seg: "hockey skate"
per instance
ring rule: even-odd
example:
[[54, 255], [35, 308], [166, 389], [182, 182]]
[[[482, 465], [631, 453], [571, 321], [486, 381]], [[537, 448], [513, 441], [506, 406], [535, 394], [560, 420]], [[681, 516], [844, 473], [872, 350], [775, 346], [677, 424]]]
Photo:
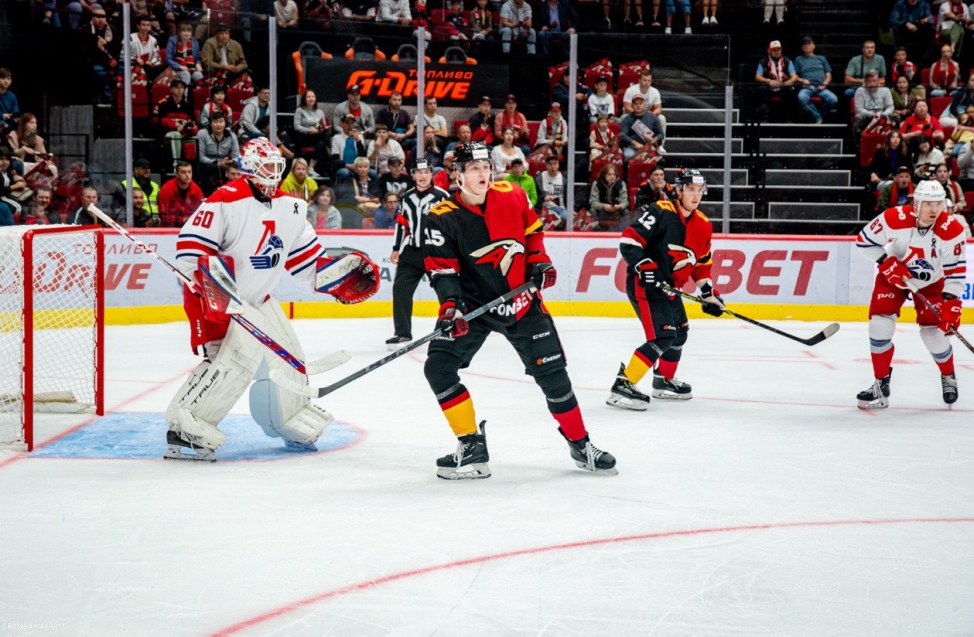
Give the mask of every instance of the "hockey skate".
[[619, 472], [615, 468], [616, 460], [612, 455], [597, 448], [591, 443], [588, 434], [577, 442], [566, 439], [570, 448], [571, 456], [578, 468], [598, 474], [615, 475]]
[[625, 364], [620, 364], [620, 369], [615, 381], [610, 391], [610, 395], [605, 404], [623, 409], [642, 411], [647, 410], [650, 402], [650, 397], [638, 391], [624, 373], [625, 368]]
[[491, 474], [488, 464], [489, 458], [484, 429], [486, 421], [482, 421], [475, 433], [459, 437], [456, 452], [437, 459], [437, 477], [448, 480], [477, 479], [488, 478]]
[[396, 351], [412, 342], [412, 338], [405, 336], [395, 336], [385, 341], [388, 351]]
[[958, 387], [955, 374], [951, 374], [941, 376], [943, 401], [947, 404], [949, 409], [951, 409], [953, 404], [958, 400]]
[[169, 460], [198, 461], [196, 462], [216, 462], [215, 451], [207, 448], [203, 446], [199, 446], [185, 440], [176, 432], [172, 430], [167, 430], [167, 440], [168, 446], [164, 454], [163, 458]]
[[166, 435], [168, 447], [164, 454], [164, 459], [216, 462], [215, 450], [225, 442], [225, 436], [216, 426], [198, 419], [185, 408], [176, 408], [172, 414], [172, 421]]
[[[880, 409], [888, 407], [889, 403], [891, 369], [889, 374], [883, 378], [875, 380], [872, 386], [868, 389], [861, 392], [857, 395], [858, 403], [858, 408], [866, 410], [869, 409]], [[946, 388], [945, 390], [945, 401], [946, 399]]]
[[676, 378], [668, 379], [654, 372], [652, 397], [660, 399], [687, 400], [692, 399], [691, 385], [683, 382]]

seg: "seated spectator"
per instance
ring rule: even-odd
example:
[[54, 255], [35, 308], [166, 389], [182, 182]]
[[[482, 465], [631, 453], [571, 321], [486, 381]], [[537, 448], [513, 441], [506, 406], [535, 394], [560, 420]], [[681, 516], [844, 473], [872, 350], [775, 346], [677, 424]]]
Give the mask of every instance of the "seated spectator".
[[680, 9], [684, 20], [684, 34], [691, 34], [692, 30], [690, 25], [691, 17], [691, 5], [690, 0], [670, 0], [666, 0], [666, 26], [664, 30], [665, 34], [672, 34], [672, 22], [675, 11], [675, 3], [678, 1], [680, 5]]
[[893, 31], [896, 44], [909, 48], [913, 45], [915, 54], [922, 59], [927, 59], [931, 57], [930, 52], [934, 37], [933, 18], [930, 9], [930, 5], [924, 0], [896, 0], [895, 4], [890, 15], [890, 26]]
[[607, 115], [603, 114], [598, 116], [595, 129], [590, 132], [589, 139], [589, 166], [598, 157], [608, 150], [613, 150], [618, 148], [619, 142], [618, 138], [609, 126], [609, 119]]
[[228, 166], [224, 169], [223, 174], [224, 183], [229, 183], [235, 180], [240, 178], [242, 174], [238, 165], [234, 165]]
[[784, 15], [786, 8], [785, 0], [763, 0], [763, 16], [764, 14], [763, 24], [767, 26], [771, 25], [771, 18], [773, 12], [776, 19], [776, 23], [780, 28], [784, 23]]
[[466, 42], [469, 38], [468, 34], [470, 25], [463, 13], [463, 0], [446, 0], [447, 9], [444, 15], [444, 26], [450, 40]]
[[380, 193], [392, 192], [400, 196], [407, 190], [415, 186], [414, 182], [411, 178], [403, 169], [404, 160], [397, 156], [391, 156], [388, 161], [388, 172], [380, 176], [378, 180], [379, 188]]
[[644, 105], [647, 111], [652, 113], [659, 119], [665, 133], [666, 120], [662, 113], [662, 107], [661, 96], [659, 90], [652, 86], [652, 75], [651, 70], [645, 69], [641, 73], [639, 82], [629, 87], [626, 91], [623, 97], [623, 112], [627, 114], [633, 112], [632, 100], [635, 95], [642, 95], [645, 101]]
[[305, 148], [313, 148], [313, 153], [310, 157], [309, 174], [314, 180], [321, 177], [315, 168], [320, 167], [327, 175], [331, 162], [328, 147], [329, 136], [331, 127], [323, 110], [318, 106], [316, 93], [309, 88], [300, 99], [299, 104], [295, 112], [293, 123], [296, 147], [300, 149]]
[[216, 35], [206, 40], [202, 48], [201, 57], [203, 67], [208, 76], [215, 78], [216, 82], [231, 87], [237, 80], [249, 78], [248, 65], [243, 49], [240, 43], [230, 38], [230, 28], [226, 25], [217, 25], [216, 30]]
[[966, 108], [965, 112], [960, 115], [956, 121], [955, 127], [950, 139], [945, 142], [944, 153], [947, 158], [947, 166], [950, 168], [963, 149], [963, 146], [974, 141], [974, 104], [970, 104]]
[[[792, 105], [794, 98], [794, 86], [800, 82], [792, 61], [782, 55], [781, 41], [775, 40], [769, 43], [767, 58], [758, 63], [755, 80], [759, 85], [757, 89], [758, 106], [756, 116], [761, 121], [781, 121], [792, 112]], [[773, 97], [777, 101], [779, 116], [771, 118], [771, 103]], [[809, 44], [814, 48], [814, 43], [811, 38], [805, 37], [802, 42], [803, 49]]]
[[395, 193], [387, 192], [381, 195], [381, 204], [375, 211], [373, 219], [375, 229], [391, 229], [395, 228], [397, 221], [399, 201], [398, 197]]
[[348, 87], [346, 93], [347, 99], [335, 106], [332, 117], [333, 126], [335, 127], [335, 132], [339, 132], [342, 118], [347, 114], [351, 113], [355, 117], [355, 121], [367, 136], [371, 136], [374, 133], [376, 121], [372, 110], [368, 104], [361, 102], [361, 88], [358, 84]]
[[[152, 181], [150, 161], [145, 158], [138, 158], [133, 163], [133, 177], [134, 187], [143, 193], [144, 205], [151, 214], [158, 214], [158, 198], [161, 186]], [[117, 215], [120, 210], [124, 214], [127, 192], [130, 186], [126, 179], [117, 182], [113, 194], [113, 208]]]
[[438, 170], [442, 170], [445, 143], [435, 133], [434, 127], [426, 125], [424, 129], [424, 156], [434, 168], [434, 172], [438, 172]]
[[951, 103], [938, 118], [942, 127], [952, 126], [956, 126], [959, 116], [965, 112], [968, 106], [974, 104], [974, 73], [972, 73], [964, 86], [957, 89], [953, 94]]
[[605, 115], [611, 120], [615, 120], [615, 101], [612, 95], [607, 92], [608, 78], [604, 76], [599, 76], [596, 81], [596, 92], [589, 95], [586, 101], [589, 118], [589, 123], [597, 123], [599, 115]]
[[[67, 223], [74, 225], [104, 225], [89, 210], [90, 206], [98, 206], [99, 197], [97, 191], [88, 185], [87, 187], [82, 188], [79, 207], [72, 212], [68, 214]], [[125, 218], [121, 216], [121, 219], [115, 219], [124, 225]], [[0, 194], [0, 202], [5, 199]], [[0, 171], [2, 171], [2, 163], [0, 163]]]
[[334, 206], [335, 198], [335, 194], [332, 188], [326, 186], [319, 188], [309, 204], [308, 209], [308, 220], [316, 230], [333, 229], [340, 229], [342, 226], [342, 216], [340, 211]]
[[363, 216], [371, 219], [380, 202], [379, 195], [378, 180], [370, 175], [370, 166], [367, 158], [359, 157], [353, 163], [354, 171], [351, 178], [343, 184], [338, 196], [340, 202], [350, 204], [356, 207]]
[[203, 5], [203, 0], [174, 0], [171, 4], [171, 19], [168, 20], [170, 28], [173, 23], [188, 23], [195, 26], [196, 32], [196, 37], [204, 37], [208, 28], [208, 10]]
[[305, 17], [310, 27], [314, 30], [326, 30], [331, 28], [329, 20], [339, 15], [340, 9], [340, 5], [329, 0], [308, 0], [305, 5]]
[[959, 170], [959, 183], [965, 191], [969, 191], [974, 190], [974, 143], [968, 143], [963, 145], [962, 149], [957, 158], [957, 163]]
[[166, 227], [181, 227], [196, 210], [204, 198], [202, 190], [193, 180], [193, 169], [191, 163], [184, 161], [178, 161], [176, 167], [176, 175], [161, 187], [158, 199], [158, 203], [161, 226]]
[[932, 144], [928, 137], [924, 136], [919, 138], [917, 149], [912, 156], [912, 160], [915, 167], [914, 173], [915, 179], [919, 180], [930, 179], [934, 177], [934, 172], [937, 165], [944, 163], [944, 157], [942, 151]]
[[413, 37], [415, 40], [418, 36], [418, 27], [425, 27], [425, 35], [424, 39], [429, 43], [432, 36], [430, 26], [431, 17], [426, 5], [426, 0], [415, 0], [415, 6], [413, 12], [413, 18], [411, 22], [412, 26], [417, 27], [413, 32]]
[[178, 162], [182, 157], [183, 142], [194, 138], [198, 129], [190, 103], [186, 96], [186, 86], [183, 80], [177, 78], [172, 81], [170, 88], [171, 93], [156, 104], [153, 111], [153, 119], [164, 130], [164, 137], [169, 141], [173, 160]]
[[628, 211], [629, 205], [628, 194], [625, 183], [619, 177], [618, 168], [612, 164], [607, 164], [602, 169], [596, 181], [592, 184], [589, 201], [589, 209], [594, 215], [599, 224], [597, 230], [604, 231], [621, 231], [631, 224], [631, 220]]
[[500, 10], [501, 26], [499, 30], [502, 41], [502, 51], [509, 54], [512, 40], [523, 39], [527, 42], [527, 52], [530, 56], [535, 54], [536, 31], [532, 26], [532, 8], [525, 0], [506, 0]]
[[893, 123], [897, 125], [912, 114], [917, 102], [926, 99], [926, 93], [925, 88], [921, 85], [916, 85], [911, 88], [911, 84], [905, 75], [901, 75], [896, 79], [894, 88], [891, 92], [894, 111]]
[[134, 226], [139, 228], [154, 227], [158, 227], [162, 224], [159, 215], [151, 213], [145, 206], [145, 194], [137, 188], [132, 191], [132, 199], [133, 221]]
[[20, 109], [16, 96], [9, 88], [12, 82], [12, 73], [8, 68], [0, 67], [0, 139], [5, 138], [10, 131], [16, 129], [19, 123]]
[[451, 195], [456, 192], [458, 188], [457, 173], [454, 169], [454, 165], [453, 161], [454, 155], [454, 150], [444, 152], [443, 161], [443, 169], [435, 173], [433, 177], [433, 185], [447, 192]]
[[210, 99], [204, 103], [197, 118], [200, 129], [208, 129], [211, 116], [216, 113], [220, 113], [224, 116], [227, 126], [233, 127], [233, 115], [232, 110], [226, 102], [226, 87], [220, 84], [216, 84], [211, 87], [210, 94]]
[[193, 37], [192, 33], [193, 29], [190, 24], [183, 23], [178, 26], [178, 34], [170, 36], [166, 49], [166, 60], [176, 75], [186, 86], [199, 83], [203, 78], [200, 48], [197, 41]]
[[907, 167], [912, 175], [914, 167], [900, 132], [894, 128], [888, 132], [883, 147], [876, 151], [867, 170], [869, 174], [869, 182], [872, 189], [882, 191], [893, 179], [896, 170], [901, 167]]
[[457, 127], [457, 141], [451, 142], [446, 146], [445, 152], [450, 152], [454, 150], [456, 146], [462, 143], [469, 143], [472, 139], [472, 132], [470, 126], [467, 124], [462, 124]]
[[[23, 164], [23, 174], [25, 175], [41, 162], [53, 160], [53, 156], [47, 152], [44, 139], [37, 134], [38, 125], [37, 118], [31, 113], [23, 113], [20, 118], [18, 127], [6, 137], [12, 151], [12, 156], [20, 160]], [[49, 164], [50, 169], [54, 171], [54, 177], [57, 173], [53, 164]]]
[[579, 19], [575, 10], [567, 0], [546, 0], [539, 5], [538, 23], [540, 27], [537, 33], [537, 39], [540, 43], [542, 55], [548, 55], [550, 41], [556, 40], [567, 44], [569, 36], [575, 33], [579, 25]]
[[429, 127], [433, 129], [433, 132], [444, 147], [448, 140], [449, 134], [445, 118], [437, 112], [438, 103], [435, 97], [427, 96], [424, 101], [424, 109], [423, 120], [424, 128]]
[[468, 122], [471, 132], [471, 140], [482, 142], [491, 147], [495, 142], [494, 124], [495, 118], [491, 111], [491, 99], [487, 96], [482, 96], [478, 104], [477, 111], [470, 117]]
[[390, 138], [388, 130], [384, 124], [376, 124], [375, 139], [370, 142], [367, 151], [367, 155], [376, 173], [380, 176], [388, 172], [388, 160], [394, 156], [405, 162], [405, 154], [399, 143]]
[[20, 199], [23, 199], [23, 191], [29, 190], [23, 176], [18, 173], [11, 163], [11, 154], [8, 148], [0, 146], [0, 226], [15, 225], [15, 216], [19, 218], [23, 210]]
[[514, 183], [521, 187], [527, 195], [532, 208], [537, 206], [538, 197], [534, 180], [530, 175], [526, 174], [525, 169], [524, 161], [519, 159], [515, 159], [511, 162], [509, 172], [503, 179], [503, 181]]
[[200, 170], [200, 181], [204, 192], [211, 193], [222, 184], [222, 170], [230, 165], [236, 164], [240, 154], [240, 148], [236, 137], [227, 131], [227, 122], [221, 113], [217, 112], [210, 117], [210, 128], [200, 130], [197, 136], [198, 154]]
[[[556, 156], [549, 156], [546, 161], [546, 169], [536, 175], [534, 179], [538, 202], [537, 206], [539, 217], [549, 218], [550, 228], [567, 228], [568, 220], [568, 214], [565, 201], [566, 184], [565, 177], [560, 171], [560, 159]], [[554, 219], [550, 219], [553, 215]]]
[[508, 174], [512, 162], [516, 160], [523, 162], [525, 161], [525, 156], [522, 150], [514, 144], [515, 134], [514, 129], [510, 127], [505, 127], [502, 132], [501, 137], [502, 142], [493, 148], [490, 154], [490, 158], [495, 172], [495, 179], [503, 179]]
[[931, 115], [926, 101], [921, 100], [916, 103], [914, 114], [904, 120], [899, 129], [908, 147], [916, 147], [919, 140], [925, 138], [939, 145], [944, 144], [944, 134], [941, 126], [937, 118]]
[[[566, 71], [562, 77], [561, 81], [554, 86], [552, 90], [552, 101], [559, 104], [563, 113], [567, 114], [569, 110], [570, 102], [574, 99], [577, 105], [577, 123], [579, 129], [587, 128], [585, 118], [585, 111], [588, 99], [592, 91], [578, 80], [573, 90], [570, 85], [570, 73]], [[577, 73], [577, 77], [581, 78], [581, 73]], [[563, 2], [566, 0], [559, 0]]]
[[342, 17], [347, 20], [364, 21], [375, 21], [377, 14], [377, 4], [376, 0], [344, 0], [341, 5], [342, 7]]
[[945, 0], [939, 7], [939, 18], [937, 22], [937, 41], [950, 43], [952, 55], [959, 58], [967, 30], [971, 29], [974, 22], [971, 18], [968, 6], [960, 0]]
[[510, 127], [514, 134], [514, 143], [520, 147], [523, 153], [530, 153], [530, 132], [526, 118], [523, 114], [517, 111], [517, 100], [513, 94], [509, 94], [506, 99], [504, 109], [497, 114], [494, 120], [494, 139], [495, 143], [502, 139], [503, 128]]
[[864, 84], [866, 73], [870, 70], [876, 70], [879, 75], [881, 85], [885, 85], [886, 65], [884, 57], [876, 52], [876, 45], [874, 41], [868, 40], [862, 44], [862, 54], [852, 57], [845, 68], [844, 83], [849, 86], [845, 91], [846, 98], [852, 99], [857, 89]]
[[918, 82], [920, 78], [916, 76], [917, 70], [916, 65], [907, 59], [907, 52], [906, 48], [901, 46], [896, 48], [894, 55], [894, 61], [891, 68], [891, 80], [895, 83], [900, 76], [906, 76], [910, 83], [914, 83], [914, 78]]
[[635, 207], [637, 210], [644, 206], [660, 201], [677, 199], [675, 188], [665, 180], [665, 172], [663, 167], [659, 163], [651, 170], [649, 179], [640, 184], [635, 197]]
[[298, 25], [300, 16], [297, 4], [292, 0], [277, 0], [274, 4], [274, 10], [278, 29], [295, 29]]
[[401, 108], [403, 99], [400, 92], [396, 91], [390, 94], [388, 107], [381, 108], [375, 115], [375, 123], [385, 125], [388, 129], [390, 138], [399, 143], [403, 150], [412, 150], [416, 144], [416, 128], [409, 113]]
[[663, 144], [665, 136], [661, 125], [656, 116], [645, 110], [644, 105], [645, 100], [641, 94], [637, 94], [632, 98], [633, 112], [626, 115], [620, 122], [620, 130], [619, 137], [626, 161], [630, 159], [639, 152], [654, 145], [659, 146]]
[[893, 207], [912, 204], [914, 185], [912, 179], [912, 174], [907, 166], [901, 166], [896, 171], [892, 180], [882, 189], [879, 200], [878, 209], [883, 210]]
[[[892, 95], [888, 88], [879, 85], [879, 76], [875, 70], [870, 70], [866, 75], [864, 85], [858, 88], [854, 96], [855, 113], [853, 121], [853, 137], [856, 144], [858, 144], [863, 131], [870, 127], [877, 125], [883, 117], [891, 119], [893, 112], [893, 106]], [[917, 104], [923, 104], [926, 109], [926, 103], [921, 101]]]
[[130, 41], [130, 48], [132, 56], [132, 66], [133, 78], [144, 74], [146, 80], [150, 83], [165, 69], [165, 64], [161, 58], [157, 40], [151, 33], [151, 18], [147, 15], [141, 15], [136, 17], [137, 32], [131, 34]]
[[409, 25], [412, 19], [408, 0], [379, 0], [378, 14], [376, 17], [376, 22], [397, 23], [403, 25]]
[[[815, 55], [815, 45], [811, 38], [804, 38], [802, 45], [802, 54], [794, 62], [795, 71], [801, 86], [798, 92], [797, 98], [801, 107], [811, 114], [815, 123], [819, 124], [838, 103], [836, 95], [827, 88], [832, 81], [831, 68], [826, 58], [820, 55]], [[812, 101], [815, 96], [822, 101], [821, 109], [817, 108]]]
[[[290, 161], [295, 157], [287, 132], [279, 128], [277, 140], [275, 140], [278, 150], [284, 159]], [[256, 127], [263, 133], [265, 137], [269, 137], [270, 121], [270, 116], [264, 116], [256, 121]]]
[[359, 157], [367, 160], [368, 150], [362, 130], [354, 115], [346, 113], [339, 123], [340, 127], [339, 132], [333, 135], [331, 141], [331, 153], [336, 183], [351, 179], [354, 168], [354, 161]]
[[100, 102], [110, 104], [112, 100], [121, 46], [120, 39], [107, 21], [107, 15], [102, 5], [94, 4], [92, 8], [90, 25], [87, 30], [88, 39], [87, 46], [88, 59], [91, 63]]
[[472, 9], [469, 15], [469, 22], [472, 32], [472, 43], [471, 52], [475, 54], [479, 52], [484, 46], [491, 47], [494, 40], [494, 26], [493, 13], [488, 5], [488, 0], [476, 0], [476, 7]]
[[563, 157], [569, 140], [568, 125], [566, 121], [562, 116], [562, 110], [559, 103], [554, 102], [550, 105], [548, 116], [540, 122], [535, 150], [544, 148], [546, 156], [553, 154], [559, 157]]
[[41, 185], [34, 189], [34, 195], [28, 215], [25, 221], [26, 225], [38, 224], [45, 225], [61, 223], [61, 217], [57, 210], [53, 205], [53, 193], [50, 187]]
[[941, 45], [941, 55], [940, 59], [933, 63], [930, 69], [930, 97], [937, 97], [945, 96], [952, 93], [958, 87], [960, 72], [959, 65], [952, 58], [951, 46], [948, 44]]
[[293, 161], [289, 174], [280, 184], [279, 189], [283, 192], [302, 199], [307, 202], [310, 202], [318, 189], [318, 185], [315, 180], [309, 178], [309, 169], [308, 162], [302, 158], [298, 158]]
[[263, 137], [264, 135], [256, 126], [256, 122], [263, 117], [269, 115], [268, 111], [270, 103], [270, 89], [266, 87], [258, 87], [256, 94], [252, 97], [244, 101], [240, 115], [239, 124], [239, 141], [242, 143], [258, 137]]
[[961, 211], [966, 207], [966, 203], [963, 189], [958, 182], [950, 178], [950, 171], [946, 164], [942, 163], [934, 166], [933, 178], [942, 185], [947, 196], [947, 212]]

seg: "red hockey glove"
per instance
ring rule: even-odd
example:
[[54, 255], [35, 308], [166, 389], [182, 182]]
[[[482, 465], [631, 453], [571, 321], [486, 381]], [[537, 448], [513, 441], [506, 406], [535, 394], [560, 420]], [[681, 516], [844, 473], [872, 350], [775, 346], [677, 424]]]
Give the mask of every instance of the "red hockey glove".
[[661, 282], [657, 280], [656, 276], [657, 264], [648, 257], [638, 262], [634, 268], [639, 280], [640, 285], [646, 288], [652, 288], [659, 287]]
[[451, 334], [455, 339], [468, 333], [469, 329], [469, 325], [463, 316], [463, 312], [466, 308], [465, 303], [459, 299], [449, 299], [441, 304], [438, 315], [437, 322], [437, 327], [446, 333]]
[[902, 279], [909, 279], [913, 278], [911, 272], [900, 260], [890, 256], [885, 259], [879, 266], [880, 274], [892, 285], [901, 289], [909, 289], [904, 283]]
[[718, 317], [722, 315], [725, 309], [722, 299], [709, 281], [705, 281], [700, 286], [701, 299], [705, 301], [702, 305], [702, 311], [711, 316]]
[[543, 290], [551, 287], [555, 285], [557, 278], [557, 271], [551, 263], [547, 262], [537, 262], [528, 266], [528, 276], [534, 283], [538, 290]]
[[942, 331], [949, 334], [954, 332], [960, 327], [961, 319], [962, 303], [960, 299], [953, 295], [948, 293], [943, 295], [943, 300], [940, 304], [941, 321], [938, 327]]
[[367, 300], [379, 290], [378, 266], [362, 253], [355, 250], [347, 254], [339, 257], [319, 256], [317, 260], [317, 268], [315, 286], [316, 291], [333, 295], [341, 304], [354, 304]]

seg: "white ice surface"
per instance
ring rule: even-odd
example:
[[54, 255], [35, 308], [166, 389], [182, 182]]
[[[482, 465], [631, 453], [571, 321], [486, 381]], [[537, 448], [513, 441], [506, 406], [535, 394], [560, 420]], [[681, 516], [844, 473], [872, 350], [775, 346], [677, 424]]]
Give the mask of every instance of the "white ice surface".
[[[695, 398], [687, 402], [653, 401], [648, 413], [620, 412], [603, 404], [619, 363], [643, 340], [636, 319], [559, 318], [559, 326], [579, 400], [594, 443], [618, 456], [618, 477], [596, 477], [576, 470], [543, 400], [507, 343], [494, 334], [464, 376], [480, 417], [487, 419], [492, 478], [455, 484], [435, 478], [433, 461], [456, 446], [422, 374], [423, 353], [406, 356], [322, 400], [335, 417], [366, 432], [361, 442], [345, 449], [275, 462], [197, 464], [144, 460], [65, 459], [0, 455], [0, 635], [210, 635], [240, 625], [238, 634], [321, 636], [421, 635], [894, 636], [974, 636], [974, 354], [955, 346], [961, 399], [950, 413], [941, 402], [938, 371], [911, 324], [898, 328], [890, 410], [866, 413], [855, 409], [855, 394], [871, 383], [866, 323], [845, 324], [836, 336], [812, 349], [735, 321], [694, 321], [678, 376], [693, 384]], [[196, 360], [188, 351], [186, 324], [108, 328], [108, 404], [113, 411], [161, 412]], [[355, 357], [318, 381], [330, 383], [384, 355], [391, 320], [297, 321], [296, 327], [310, 359], [344, 347]], [[825, 324], [782, 323], [776, 326], [808, 336]], [[40, 443], [65, 427], [45, 424], [37, 437]], [[414, 335], [431, 329], [431, 319], [417, 319]], [[233, 411], [247, 413], [246, 396]]]

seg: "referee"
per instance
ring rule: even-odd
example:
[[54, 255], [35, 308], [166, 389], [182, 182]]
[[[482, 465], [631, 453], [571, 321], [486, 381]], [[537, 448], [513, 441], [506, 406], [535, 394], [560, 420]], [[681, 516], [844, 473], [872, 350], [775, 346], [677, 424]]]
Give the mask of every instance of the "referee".
[[419, 157], [411, 161], [410, 172], [416, 186], [406, 191], [402, 196], [395, 235], [394, 247], [390, 259], [397, 267], [393, 287], [393, 310], [395, 335], [385, 342], [389, 350], [397, 350], [412, 341], [411, 327], [413, 296], [420, 280], [425, 273], [423, 254], [425, 218], [432, 206], [449, 197], [449, 193], [432, 185], [432, 166], [426, 158]]

